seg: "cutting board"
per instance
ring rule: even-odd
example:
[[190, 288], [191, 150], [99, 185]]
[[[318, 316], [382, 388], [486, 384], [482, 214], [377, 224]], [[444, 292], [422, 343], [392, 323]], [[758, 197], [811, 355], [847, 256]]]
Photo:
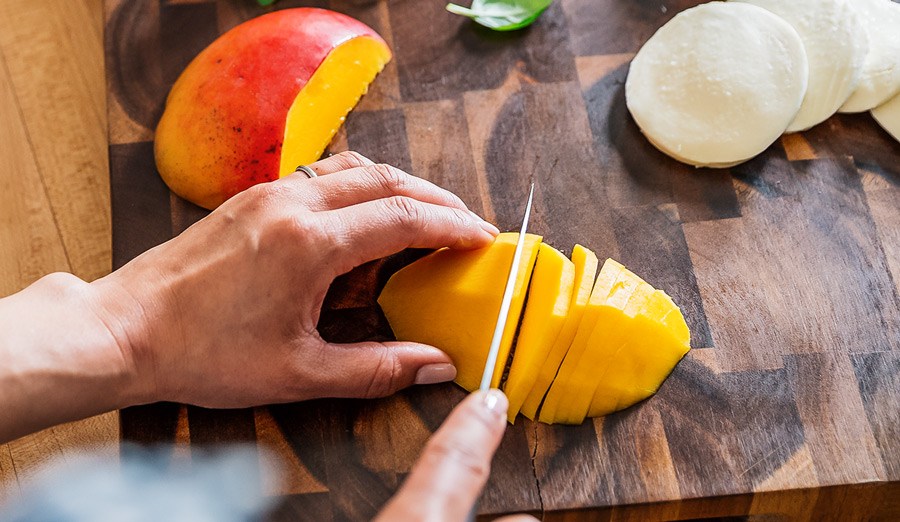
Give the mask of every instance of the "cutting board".
[[[381, 32], [396, 54], [334, 141], [331, 152], [352, 148], [375, 160], [391, 163], [458, 193], [469, 206], [506, 230], [517, 228], [531, 175], [537, 182], [532, 228], [550, 244], [568, 250], [577, 242], [626, 265], [679, 302], [691, 327], [693, 348], [654, 397], [627, 410], [577, 426], [549, 426], [520, 419], [507, 430], [478, 510], [485, 515], [527, 511], [553, 519], [681, 519], [717, 516], [781, 515], [799, 519], [900, 517], [900, 147], [867, 114], [836, 116], [806, 133], [783, 137], [755, 160], [726, 170], [693, 169], [660, 154], [645, 140], [626, 110], [623, 87], [630, 59], [648, 37], [675, 14], [697, 2], [649, 0], [557, 0], [532, 28], [513, 33], [496, 34], [443, 11], [443, 0], [341, 0], [306, 2], [281, 0], [279, 8], [313, 4], [349, 13]], [[236, 441], [266, 446], [284, 466], [278, 480], [264, 478], [265, 492], [283, 498], [274, 519], [353, 520], [369, 519], [400, 485], [427, 439], [465, 393], [453, 384], [419, 387], [382, 400], [324, 400], [243, 410], [216, 411], [167, 403], [127, 409], [121, 413], [122, 439], [134, 443], [180, 442], [192, 448]], [[191, 58], [222, 32], [267, 10], [248, 0], [106, 0], [106, 45], [114, 263], [117, 267], [183, 230], [206, 212], [170, 194], [155, 170], [151, 142], [168, 88]], [[390, 339], [392, 333], [374, 302], [380, 287], [412, 254], [367, 264], [336, 282], [327, 298], [319, 331], [330, 340]]]

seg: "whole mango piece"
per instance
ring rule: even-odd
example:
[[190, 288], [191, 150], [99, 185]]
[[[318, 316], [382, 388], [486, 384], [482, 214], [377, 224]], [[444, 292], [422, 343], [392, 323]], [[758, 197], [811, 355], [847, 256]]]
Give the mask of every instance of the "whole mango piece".
[[391, 57], [389, 47], [376, 32], [361, 22], [340, 13], [316, 8], [297, 8], [273, 12], [248, 21], [226, 32], [200, 53], [186, 68], [171, 89], [155, 137], [155, 159], [160, 175], [174, 193], [202, 207], [213, 209], [235, 194], [255, 184], [274, 180], [293, 172], [298, 165], [311, 163], [319, 158], [347, 116]]

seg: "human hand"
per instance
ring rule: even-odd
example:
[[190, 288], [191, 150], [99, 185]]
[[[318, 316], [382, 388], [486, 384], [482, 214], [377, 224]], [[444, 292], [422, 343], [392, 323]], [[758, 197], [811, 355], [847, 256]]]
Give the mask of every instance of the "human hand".
[[409, 248], [475, 248], [490, 244], [498, 230], [467, 210], [460, 198], [428, 182], [385, 165], [376, 165], [356, 153], [343, 153], [310, 165], [321, 176], [309, 180], [302, 173], [254, 187], [231, 199], [176, 238], [145, 253], [116, 272], [94, 283], [96, 309], [140, 382], [137, 402], [168, 400], [213, 407], [240, 407], [324, 397], [374, 397], [388, 395], [405, 386], [451, 380], [456, 374], [450, 358], [436, 348], [407, 342], [336, 345], [325, 342], [315, 331], [324, 297], [333, 278], [363, 263]]
[[[401, 520], [408, 521], [465, 521], [478, 499], [489, 477], [491, 460], [502, 439], [507, 423], [508, 400], [500, 390], [490, 390], [486, 393], [474, 392], [455, 408], [438, 431], [430, 439], [424, 451], [399, 491], [385, 506], [376, 520], [381, 521]], [[528, 515], [517, 515], [501, 519], [507, 522], [517, 521], [522, 522], [536, 520]]]

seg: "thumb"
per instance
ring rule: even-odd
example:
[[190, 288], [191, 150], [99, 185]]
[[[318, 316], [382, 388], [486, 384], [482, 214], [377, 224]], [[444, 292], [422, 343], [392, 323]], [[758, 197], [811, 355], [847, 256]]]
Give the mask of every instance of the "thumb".
[[380, 514], [379, 520], [424, 520], [465, 521], [477, 500], [489, 476], [491, 460], [502, 439], [507, 421], [506, 417], [508, 402], [504, 394], [497, 389], [486, 392], [475, 392], [458, 405], [429, 442], [405, 483]]
[[416, 384], [431, 384], [453, 380], [456, 376], [456, 369], [449, 357], [439, 349], [423, 344], [407, 342], [364, 342], [360, 343], [342, 344], [325, 343], [323, 354], [319, 362], [321, 386], [328, 396], [339, 397], [372, 398], [390, 395], [403, 388]]

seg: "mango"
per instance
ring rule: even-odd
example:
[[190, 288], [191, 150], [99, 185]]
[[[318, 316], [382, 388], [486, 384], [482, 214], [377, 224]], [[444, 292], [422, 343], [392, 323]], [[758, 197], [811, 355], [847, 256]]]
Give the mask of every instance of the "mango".
[[[569, 418], [568, 409], [572, 408], [570, 401], [579, 399], [585, 403], [585, 409], [589, 405], [591, 395], [585, 395], [582, 389], [582, 397], [573, 397], [573, 393], [579, 391], [577, 384], [591, 373], [591, 369], [582, 364], [582, 357], [589, 344], [596, 325], [601, 318], [605, 321], [616, 321], [614, 316], [620, 309], [607, 305], [607, 301], [612, 297], [619, 301], [625, 302], [637, 286], [637, 282], [633, 278], [625, 277], [623, 266], [608, 259], [602, 267], [595, 283], [587, 306], [574, 338], [566, 354], [557, 376], [546, 397], [541, 412], [540, 420], [549, 423], [556, 422], [556, 418]], [[568, 408], [561, 413], [560, 406]]]
[[628, 407], [656, 393], [661, 384], [678, 362], [690, 349], [689, 342], [690, 334], [686, 323], [679, 309], [665, 292], [657, 289], [636, 315], [627, 319], [622, 326], [624, 342], [614, 356], [609, 358], [600, 373], [587, 415], [591, 417], [602, 416]]
[[[398, 340], [419, 342], [435, 346], [449, 355], [457, 368], [456, 383], [471, 392], [479, 387], [518, 237], [518, 233], [503, 233], [488, 247], [470, 251], [441, 249], [403, 268], [391, 277], [378, 298], [378, 302]], [[492, 379], [492, 387], [498, 387], [512, 346], [532, 272], [542, 237], [527, 233], [516, 281], [508, 320], [505, 326], [496, 367]]]
[[560, 252], [547, 244], [541, 244], [531, 279], [527, 300], [513, 355], [510, 370], [504, 389], [509, 401], [508, 417], [512, 424], [536, 380], [539, 372], [546, 362], [547, 357], [566, 321], [573, 292], [575, 276], [575, 265]]
[[319, 158], [349, 113], [391, 57], [391, 52], [382, 38], [366, 25], [346, 15], [322, 9], [297, 8], [276, 11], [245, 22], [226, 32], [195, 57], [173, 85], [155, 135], [155, 161], [161, 176], [173, 192], [197, 205], [211, 209], [250, 186], [291, 174], [298, 165], [312, 163]]
[[521, 408], [521, 413], [531, 420], [535, 419], [539, 408], [556, 375], [559, 368], [575, 336], [593, 288], [598, 266], [598, 259], [592, 251], [580, 245], [574, 245], [572, 256], [572, 260], [575, 267], [575, 279], [573, 284], [574, 288], [565, 322], [544, 361], [539, 368], [537, 377]]
[[[576, 245], [571, 261], [537, 237], [527, 239], [510, 316], [504, 327], [503, 342], [491, 386], [503, 388], [510, 400], [509, 421], [513, 423], [518, 412], [546, 423], [579, 424], [588, 416], [600, 416], [624, 409], [652, 395], [690, 348], [690, 332], [680, 310], [666, 293], [656, 289], [615, 260], [607, 259], [595, 280], [598, 260], [589, 249]], [[502, 234], [493, 245], [474, 252], [439, 251], [402, 269], [391, 278], [378, 299], [398, 339], [427, 343], [446, 350], [458, 368], [457, 382], [469, 391], [478, 387], [515, 245], [517, 234]], [[509, 362], [509, 372], [503, 380], [504, 362]], [[518, 337], [512, 339], [518, 325]]]

